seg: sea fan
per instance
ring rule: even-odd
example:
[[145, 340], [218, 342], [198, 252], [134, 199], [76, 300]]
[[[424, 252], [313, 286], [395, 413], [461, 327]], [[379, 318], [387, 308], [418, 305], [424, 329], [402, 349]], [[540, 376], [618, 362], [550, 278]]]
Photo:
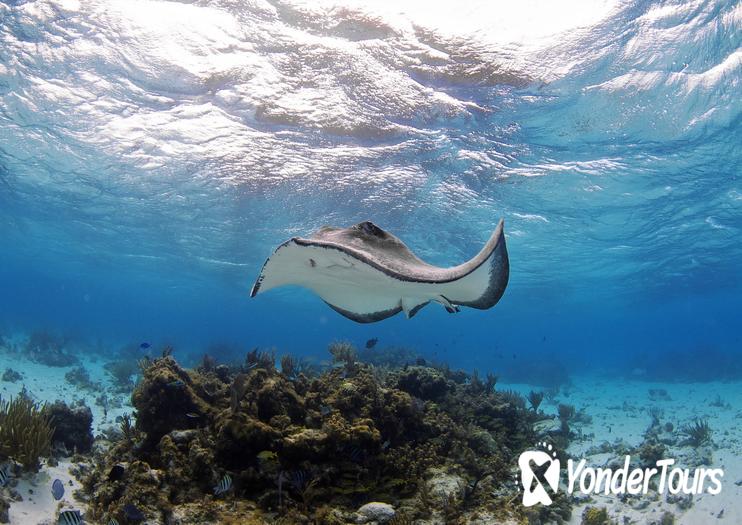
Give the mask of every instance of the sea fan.
[[32, 470], [38, 469], [39, 457], [48, 455], [54, 430], [44, 406], [39, 406], [26, 396], [20, 395], [7, 401], [0, 398], [0, 455], [11, 457], [23, 464], [25, 468]]
[[681, 433], [687, 436], [685, 442], [694, 447], [698, 447], [711, 441], [711, 437], [712, 431], [707, 420], [696, 419], [694, 422], [686, 425], [681, 428]]
[[530, 391], [527, 397], [532, 409], [535, 411], [537, 411], [544, 398], [544, 393], [540, 392]]

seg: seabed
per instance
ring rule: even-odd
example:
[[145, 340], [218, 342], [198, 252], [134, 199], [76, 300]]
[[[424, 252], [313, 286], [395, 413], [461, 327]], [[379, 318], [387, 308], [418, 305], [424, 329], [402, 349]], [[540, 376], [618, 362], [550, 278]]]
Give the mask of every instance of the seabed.
[[[519, 453], [547, 442], [564, 465], [570, 457], [604, 469], [621, 466], [627, 454], [635, 467], [651, 466], [657, 459], [671, 457], [682, 467], [722, 467], [729, 476], [742, 471], [740, 388], [739, 382], [657, 383], [635, 378], [575, 377], [561, 385], [501, 385], [494, 374], [467, 373], [429, 362], [406, 350], [391, 348], [359, 351], [347, 342], [331, 343], [326, 361], [317, 362], [254, 348], [240, 363], [221, 363], [207, 355], [192, 369], [179, 365], [176, 348], [158, 348], [145, 357], [135, 344], [114, 353], [116, 361], [104, 361], [99, 349], [43, 333], [6, 335], [0, 342], [1, 393], [4, 401], [24, 396], [46, 412], [59, 399], [51, 423], [55, 430], [49, 447], [41, 451], [36, 464], [17, 462], [18, 452], [5, 445], [2, 452], [11, 475], [8, 484], [0, 489], [0, 522], [23, 524], [56, 523], [62, 509], [80, 509], [87, 523], [214, 524], [449, 524], [538, 523], [601, 524], [741, 523], [742, 480], [724, 478], [721, 495], [658, 494], [654, 486], [647, 495], [629, 496], [565, 494], [563, 481], [550, 506], [523, 507], [518, 465]], [[50, 491], [53, 479], [62, 480], [66, 494], [57, 502]], [[224, 479], [225, 492], [215, 495], [215, 487]]]

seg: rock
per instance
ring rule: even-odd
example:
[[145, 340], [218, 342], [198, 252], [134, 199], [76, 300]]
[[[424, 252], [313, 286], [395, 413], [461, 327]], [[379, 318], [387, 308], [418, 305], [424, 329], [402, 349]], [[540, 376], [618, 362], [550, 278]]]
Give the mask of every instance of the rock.
[[225, 383], [230, 383], [230, 370], [228, 366], [223, 364], [217, 366], [214, 371], [219, 380]]
[[8, 367], [3, 374], [2, 381], [11, 382], [16, 382], [22, 379], [24, 377], [20, 373]]
[[561, 428], [560, 422], [556, 419], [545, 419], [535, 423], [533, 426], [533, 430], [539, 435], [544, 435], [549, 434], [556, 433], [560, 432]]
[[51, 422], [54, 429], [54, 433], [52, 439], [52, 443], [62, 443], [67, 450], [81, 453], [90, 452], [93, 442], [93, 436], [91, 427], [93, 418], [91, 409], [85, 405], [70, 407], [62, 401], [57, 401], [51, 405], [47, 409], [51, 418]]
[[176, 444], [185, 444], [189, 442], [195, 438], [198, 434], [197, 430], [193, 429], [189, 429], [187, 430], [175, 430], [170, 433], [171, 437]]
[[163, 436], [174, 430], [190, 429], [195, 424], [186, 414], [193, 413], [201, 416], [209, 414], [211, 407], [198, 395], [202, 390], [194, 384], [189, 374], [179, 366], [171, 356], [155, 359], [143, 372], [144, 377], [135, 388], [132, 397], [132, 403], [137, 411], [136, 425], [138, 430], [144, 432], [145, 438], [142, 446], [145, 450], [154, 448]]
[[397, 388], [424, 400], [435, 400], [440, 398], [450, 391], [452, 387], [440, 371], [433, 368], [417, 366], [411, 366], [400, 372], [397, 382]]
[[462, 477], [456, 474], [447, 472], [445, 468], [436, 468], [429, 471], [430, 478], [428, 482], [428, 487], [431, 494], [435, 497], [444, 500], [448, 499], [454, 496], [458, 496], [461, 491], [461, 487], [466, 486], [466, 480]]
[[381, 502], [371, 502], [364, 505], [357, 510], [356, 522], [360, 524], [375, 522], [381, 524], [387, 523], [394, 517], [396, 513], [393, 507], [389, 504]]

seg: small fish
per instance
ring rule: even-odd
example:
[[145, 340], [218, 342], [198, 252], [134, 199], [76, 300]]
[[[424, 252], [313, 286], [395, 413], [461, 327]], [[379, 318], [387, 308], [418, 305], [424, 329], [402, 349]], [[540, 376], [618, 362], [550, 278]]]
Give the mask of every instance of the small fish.
[[200, 417], [200, 415], [192, 412], [189, 412], [185, 414], [187, 418], [196, 419]]
[[388, 440], [386, 440], [381, 446], [381, 450], [386, 450], [390, 445], [390, 441]]
[[59, 513], [58, 524], [61, 525], [80, 525], [83, 523], [83, 519], [79, 510], [66, 510]]
[[214, 486], [213, 491], [216, 496], [223, 494], [230, 490], [232, 486], [232, 479], [229, 474], [225, 474], [216, 486]]
[[8, 472], [8, 468], [7, 464], [6, 464], [1, 467], [0, 468], [0, 486], [5, 486], [8, 484], [10, 477], [10, 473]]
[[119, 525], [119, 521], [112, 517], [107, 523], [107, 525]]
[[123, 510], [125, 516], [128, 522], [139, 522], [143, 521], [147, 518], [140, 509], [131, 503], [124, 505]]
[[108, 476], [108, 481], [116, 481], [121, 480], [125, 472], [125, 467], [119, 464], [115, 464], [110, 470]]
[[175, 380], [166, 384], [167, 387], [176, 388], [181, 388], [185, 386], [185, 383], [181, 380]]
[[330, 407], [326, 405], [321, 405], [319, 409], [320, 413], [323, 417], [328, 415], [331, 411]]
[[64, 495], [64, 486], [60, 479], [55, 479], [52, 484], [51, 491], [53, 496], [56, 501], [60, 500]]
[[374, 338], [367, 340], [365, 345], [366, 349], [371, 349], [375, 347], [378, 342], [378, 338]]
[[151, 344], [147, 342], [142, 342], [140, 345], [140, 349], [143, 350], [149, 349], [151, 346]]

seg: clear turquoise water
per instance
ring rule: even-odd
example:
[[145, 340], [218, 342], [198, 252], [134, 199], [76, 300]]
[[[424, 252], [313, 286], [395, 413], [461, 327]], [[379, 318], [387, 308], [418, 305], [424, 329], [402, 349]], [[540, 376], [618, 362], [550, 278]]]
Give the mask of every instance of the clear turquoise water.
[[[282, 352], [319, 355], [330, 340], [379, 338], [379, 345], [408, 346], [425, 355], [457, 365], [528, 380], [534, 363], [558, 364], [570, 373], [594, 370], [645, 371], [648, 376], [709, 379], [739, 375], [742, 247], [741, 125], [742, 13], [737, 2], [575, 2], [567, 10], [536, 2], [523, 8], [481, 2], [467, 8], [349, 4], [334, 10], [327, 4], [206, 2], [49, 2], [0, 2], [0, 332], [52, 329], [90, 341], [174, 343], [180, 356], [199, 355], [212, 343], [276, 347]], [[358, 325], [339, 316], [306, 291], [291, 288], [250, 299], [247, 294], [264, 260], [278, 243], [330, 223], [341, 227], [369, 219], [402, 238], [420, 256], [436, 265], [456, 265], [476, 253], [500, 217], [504, 217], [511, 260], [511, 282], [502, 301], [490, 311], [465, 310], [454, 316], [432, 305], [409, 321], [400, 316], [376, 325]]]

